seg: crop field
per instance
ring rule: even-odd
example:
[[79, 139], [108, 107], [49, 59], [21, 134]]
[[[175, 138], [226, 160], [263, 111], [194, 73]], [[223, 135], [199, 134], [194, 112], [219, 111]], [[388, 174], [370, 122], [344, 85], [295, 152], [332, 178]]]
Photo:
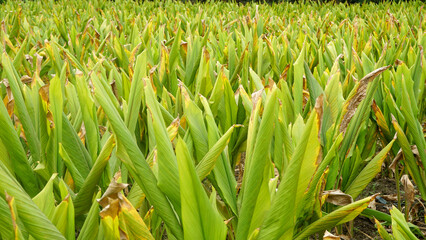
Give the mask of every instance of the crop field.
[[0, 239], [81, 239], [178, 239], [210, 240], [337, 239], [382, 239], [389, 240], [422, 239], [426, 231], [425, 214], [426, 186], [426, 93], [426, 8], [423, 2], [345, 4], [341, 3], [257, 3], [213, 2], [197, 3], [172, 1], [142, 2], [126, 0], [109, 1], [47, 0], [43, 1], [8, 1], [0, 5], [0, 98]]

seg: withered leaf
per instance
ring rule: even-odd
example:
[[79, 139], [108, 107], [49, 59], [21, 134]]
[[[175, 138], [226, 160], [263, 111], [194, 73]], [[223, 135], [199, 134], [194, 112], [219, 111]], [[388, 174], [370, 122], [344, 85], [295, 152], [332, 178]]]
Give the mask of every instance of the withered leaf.
[[31, 83], [33, 80], [34, 79], [28, 76], [29, 75], [25, 75], [21, 77], [21, 82], [23, 82], [25, 84]]
[[401, 177], [401, 182], [404, 188], [406, 202], [406, 206], [409, 210], [411, 207], [412, 203], [414, 203], [415, 193], [414, 187], [409, 178], [406, 174]]
[[49, 105], [49, 86], [51, 85], [47, 84], [45, 85], [41, 87], [40, 86], [39, 92], [40, 97], [41, 95], [42, 100], [48, 103]]
[[114, 177], [111, 182], [107, 189], [100, 199], [97, 200], [101, 206], [105, 208], [105, 207], [109, 205], [110, 201], [109, 199], [118, 199], [119, 197], [120, 192], [127, 187], [128, 187], [128, 184], [121, 183], [117, 183], [116, 181], [117, 177]]
[[340, 190], [339, 189], [337, 190], [331, 190], [323, 192], [323, 195], [326, 196], [326, 201], [335, 205], [342, 206], [347, 205], [353, 202], [353, 197], [347, 194], [346, 194]]
[[332, 234], [333, 233], [331, 233], [327, 231], [325, 231], [323, 238], [325, 240], [340, 240], [340, 237]]
[[398, 200], [397, 197], [397, 195], [395, 194], [391, 194], [393, 195], [381, 195], [381, 197], [387, 201], [392, 201], [394, 202]]
[[108, 198], [109, 199], [104, 199], [108, 201], [107, 204], [101, 212], [99, 213], [102, 218], [107, 217], [105, 216], [110, 216], [113, 218], [117, 217], [119, 209], [119, 201], [118, 199], [114, 199]]
[[260, 90], [259, 90], [255, 92], [252, 93], [252, 97], [253, 109], [256, 107], [257, 103], [261, 96], [264, 90], [262, 89]]
[[345, 133], [347, 128], [359, 105], [365, 97], [366, 95], [368, 83], [370, 82], [379, 75], [386, 70], [391, 67], [391, 65], [387, 65], [389, 66], [382, 67], [375, 70], [371, 72], [365, 76], [361, 79], [355, 93], [346, 104], [346, 112], [342, 120], [340, 127], [340, 132], [341, 132]]

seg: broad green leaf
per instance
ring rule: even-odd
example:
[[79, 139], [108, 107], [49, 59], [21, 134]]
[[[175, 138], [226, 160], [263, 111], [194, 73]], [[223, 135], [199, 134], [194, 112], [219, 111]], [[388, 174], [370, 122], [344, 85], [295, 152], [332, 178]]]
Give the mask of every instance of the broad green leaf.
[[54, 188], [53, 187], [54, 181], [57, 176], [57, 174], [53, 174], [42, 190], [32, 199], [34, 202], [38, 207], [46, 216], [50, 221], [51, 219], [52, 221], [55, 208]]
[[221, 138], [220, 135], [219, 128], [216, 124], [206, 98], [199, 96], [204, 107], [204, 110], [206, 114], [205, 118], [206, 118], [208, 133], [208, 140], [210, 149], [196, 167], [196, 171], [201, 180], [203, 179], [211, 172], [209, 179], [217, 189], [218, 192], [221, 197], [230, 207], [234, 214], [237, 214], [236, 191], [236, 183], [232, 168], [228, 157], [224, 151], [230, 140], [235, 126], [230, 127], [226, 133]]
[[4, 193], [6, 192], [15, 199], [16, 207], [19, 217], [22, 221], [25, 227], [32, 237], [36, 239], [66, 239], [58, 230], [48, 219], [45, 215], [32, 200], [27, 194], [17, 181], [5, 169], [3, 165], [0, 165], [0, 175], [2, 176], [0, 179], [0, 196], [4, 198], [5, 197]]
[[405, 163], [407, 164], [408, 170], [414, 181], [418, 186], [420, 193], [424, 199], [426, 196], [426, 188], [424, 179], [421, 174], [420, 169], [414, 156], [412, 151], [411, 146], [407, 138], [402, 129], [398, 123], [394, 118], [392, 122], [397, 134], [397, 139], [400, 146], [404, 155]]
[[78, 135], [74, 130], [70, 122], [64, 112], [62, 115], [62, 135], [67, 137], [62, 137], [62, 143], [63, 147], [69, 155], [71, 160], [80, 173], [84, 179], [88, 175], [91, 168], [93, 164], [89, 154], [87, 150], [81, 141]]
[[392, 210], [390, 210], [390, 211], [392, 219], [392, 231], [395, 239], [398, 240], [404, 240], [408, 239], [412, 240], [416, 240], [418, 239], [411, 231], [403, 215], [394, 205]]
[[50, 81], [49, 90], [49, 95], [50, 111], [52, 112], [54, 123], [53, 127], [54, 135], [53, 133], [55, 144], [54, 153], [52, 154], [53, 158], [51, 159], [47, 159], [47, 165], [50, 169], [52, 173], [58, 172], [61, 177], [64, 163], [60, 160], [59, 156], [60, 146], [57, 145], [62, 142], [62, 123], [63, 103], [62, 88], [60, 80], [58, 76], [56, 76]]
[[176, 148], [177, 158], [179, 171], [180, 189], [182, 205], [182, 221], [185, 239], [225, 239], [226, 235], [226, 227], [222, 218], [216, 210], [212, 207], [197, 175], [191, 157], [183, 140], [179, 138]]
[[11, 161], [11, 166], [18, 178], [22, 183], [24, 188], [29, 195], [35, 196], [38, 191], [38, 186], [37, 182], [36, 177], [29, 163], [24, 149], [15, 130], [11, 120], [3, 103], [0, 103], [0, 125], [1, 129], [0, 133], [0, 137], [3, 144], [6, 148], [8, 154], [11, 158], [15, 160]]
[[323, 90], [319, 83], [318, 82], [312, 74], [307, 63], [305, 61], [304, 63], [304, 69], [306, 76], [307, 87], [310, 93], [311, 103], [315, 103], [317, 98], [322, 94], [323, 94]]
[[351, 195], [355, 200], [359, 195], [377, 174], [381, 171], [382, 165], [395, 140], [392, 140], [389, 144], [378, 153], [363, 169], [359, 174], [352, 182], [349, 186], [345, 191], [346, 194]]
[[64, 235], [67, 240], [74, 239], [75, 239], [75, 223], [74, 208], [71, 197], [67, 196], [56, 208], [54, 214], [53, 213], [52, 223], [55, 224], [59, 231]]
[[98, 153], [99, 141], [99, 130], [97, 124], [96, 108], [93, 100], [90, 94], [90, 90], [86, 86], [86, 82], [85, 78], [81, 77], [76, 77], [76, 87], [83, 118], [84, 126], [86, 134], [85, 136], [87, 149], [91, 158], [92, 162], [96, 159]]
[[[237, 230], [237, 239], [245, 239], [249, 237], [253, 214], [256, 208], [256, 204], [264, 173], [264, 169], [267, 164], [269, 151], [269, 146], [272, 138], [273, 130], [272, 124], [273, 125], [275, 118], [274, 110], [277, 101], [276, 96], [277, 91], [275, 87], [266, 100], [265, 107], [259, 127], [258, 133], [255, 141], [247, 144], [251, 144], [246, 148], [253, 148], [253, 153], [246, 161], [246, 167], [244, 177], [244, 189]], [[252, 121], [257, 121], [257, 119], [253, 117]], [[247, 163], [250, 160], [250, 164]]]
[[305, 70], [304, 71], [305, 51], [305, 43], [303, 47], [303, 48], [300, 53], [300, 54], [297, 59], [293, 64], [294, 68], [294, 82], [293, 86], [294, 108], [294, 113], [297, 117], [297, 115], [302, 113], [303, 107], [303, 77]]
[[313, 234], [332, 228], [332, 227], [352, 220], [362, 212], [375, 197], [368, 197], [360, 200], [348, 205], [342, 207], [326, 215], [320, 219], [311, 224], [293, 239], [298, 240], [305, 239]]
[[59, 153], [62, 158], [63, 162], [67, 168], [67, 169], [70, 173], [73, 179], [74, 184], [75, 182], [76, 191], [80, 190], [83, 185], [84, 181], [84, 179], [81, 174], [76, 167], [72, 161], [70, 157], [66, 151], [63, 147], [61, 143], [59, 143]]
[[78, 240], [89, 239], [97, 239], [99, 228], [100, 219], [99, 214], [100, 210], [99, 209], [99, 203], [95, 200], [100, 198], [101, 197], [101, 193], [99, 190], [97, 194], [96, 193], [95, 199], [92, 200], [92, 204], [85, 220], [78, 237]]
[[74, 205], [75, 211], [76, 216], [83, 214], [89, 209], [90, 201], [91, 203], [91, 198], [96, 191], [96, 187], [99, 183], [102, 174], [110, 158], [113, 149], [115, 145], [115, 141], [113, 136], [110, 136], [101, 151], [93, 166], [83, 184], [74, 201]]
[[17, 240], [20, 239], [24, 239], [24, 237], [21, 232], [20, 227], [18, 224], [18, 215], [14, 198], [6, 194], [6, 200], [10, 211], [11, 217], [9, 220], [11, 220], [13, 227], [13, 239]]
[[[102, 85], [94, 78], [95, 92], [95, 97], [102, 107], [111, 125], [118, 145], [117, 154], [143, 191], [146, 194], [147, 198], [156, 209], [166, 224], [171, 229], [173, 233], [178, 239], [182, 239], [183, 237], [182, 229], [170, 204], [164, 195], [157, 186], [157, 180], [154, 175], [132, 136], [121, 117], [109, 98], [107, 97]], [[104, 220], [105, 227], [112, 226], [115, 220], [106, 218]]]
[[298, 207], [304, 207], [299, 205], [312, 178], [321, 160], [321, 151], [319, 139], [320, 115], [314, 110], [310, 116], [304, 128], [300, 141], [296, 147], [288, 167], [284, 173], [283, 177], [271, 206], [274, 210], [269, 212], [262, 225], [259, 235], [259, 239], [276, 239], [283, 237], [286, 239], [292, 239], [294, 226], [296, 221], [295, 217]]
[[145, 86], [145, 100], [149, 111], [148, 113], [152, 120], [152, 124], [157, 145], [158, 177], [157, 175], [158, 183], [158, 187], [169, 197], [179, 215], [180, 212], [180, 207], [179, 178], [176, 156], [173, 151], [173, 147], [170, 141], [164, 120], [158, 107], [159, 103], [158, 102], [150, 81], [147, 78], [144, 82]]
[[146, 77], [146, 51], [145, 51], [138, 55], [135, 66], [135, 71], [133, 75], [133, 78], [131, 86], [129, 98], [128, 105], [129, 106], [126, 114], [125, 115], [125, 121], [126, 125], [133, 134], [136, 127], [138, 117], [142, 98], [143, 90], [143, 78]]
[[200, 162], [197, 164], [196, 169], [197, 175], [199, 176], [200, 180], [203, 180], [213, 169], [217, 160], [227, 145], [229, 141], [235, 127], [231, 127], [211, 148]]
[[393, 240], [392, 236], [388, 233], [381, 223], [376, 219], [374, 219], [375, 221], [376, 226], [378, 229], [379, 235], [383, 238], [381, 239], [388, 240]]

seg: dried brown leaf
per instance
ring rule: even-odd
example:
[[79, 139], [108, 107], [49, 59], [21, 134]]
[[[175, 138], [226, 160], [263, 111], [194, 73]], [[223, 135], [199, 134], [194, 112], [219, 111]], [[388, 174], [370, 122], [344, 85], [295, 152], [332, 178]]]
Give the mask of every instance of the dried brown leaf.
[[[395, 172], [395, 168], [397, 163], [403, 158], [403, 154], [402, 149], [400, 149], [390, 165], [389, 166], [390, 169], [394, 172]], [[413, 154], [417, 161], [420, 167], [421, 166], [422, 166], [421, 162], [420, 157], [417, 146], [416, 145], [412, 145], [411, 148]]]
[[180, 124], [180, 120], [178, 116], [177, 118], [174, 119], [167, 129], [170, 139], [171, 142], [173, 142], [178, 133], [179, 128]]
[[119, 177], [121, 177], [121, 173], [119, 171], [114, 177], [111, 182], [107, 189], [100, 199], [97, 200], [101, 206], [105, 208], [109, 205], [111, 201], [110, 199], [114, 199], [114, 200], [119, 198], [119, 194], [121, 194], [121, 191], [127, 187], [128, 187], [128, 184], [120, 183], [118, 183], [116, 182]]
[[325, 232], [323, 238], [325, 240], [340, 240], [340, 237], [332, 234], [330, 232], [326, 231]]
[[185, 53], [187, 53], [187, 49], [188, 43], [184, 41], [181, 41], [180, 47], [181, 46]]
[[326, 196], [326, 201], [335, 205], [342, 206], [347, 205], [353, 202], [353, 198], [350, 195], [346, 194], [340, 190], [329, 190], [329, 191], [322, 192], [324, 193], [322, 194]]
[[375, 210], [376, 210], [376, 199], [375, 199], [369, 203], [368, 208]]
[[286, 81], [287, 80], [287, 76], [289, 68], [290, 68], [290, 64], [287, 64], [280, 76], [280, 79], [282, 79]]
[[21, 77], [21, 82], [25, 84], [31, 83], [33, 80], [34, 79], [28, 76], [29, 75], [25, 75]]
[[387, 65], [389, 66], [382, 67], [375, 70], [371, 72], [365, 76], [361, 79], [355, 93], [349, 100], [346, 104], [346, 112], [342, 120], [340, 127], [340, 132], [341, 132], [345, 133], [350, 121], [354, 115], [358, 106], [366, 96], [368, 83], [370, 82], [379, 75], [386, 70], [391, 67], [391, 65]]
[[398, 200], [397, 195], [395, 194], [391, 194], [393, 195], [381, 195], [381, 197], [387, 201], [394, 201], [394, 202]]
[[256, 106], [258, 101], [261, 97], [262, 93], [264, 90], [262, 89], [258, 91], [252, 93], [252, 96], [253, 110]]
[[322, 123], [323, 111], [323, 103], [324, 97], [322, 93], [316, 100], [315, 106], [316, 114], [317, 112], [318, 121], [318, 123], [317, 121], [319, 131], [318, 132], [318, 137], [320, 136]]
[[40, 97], [41, 95], [42, 100], [48, 103], [49, 105], [49, 86], [51, 85], [47, 84], [45, 85], [41, 87], [40, 86], [39, 92]]
[[401, 148], [393, 160], [389, 167], [389, 168], [395, 173], [396, 166], [400, 160], [401, 160], [403, 155], [402, 156], [402, 151]]
[[99, 213], [102, 218], [107, 217], [105, 216], [110, 216], [113, 218], [117, 217], [120, 208], [118, 199], [114, 199], [108, 198], [104, 200], [108, 202], [105, 203], [107, 203], [101, 212]]
[[411, 206], [414, 202], [415, 197], [415, 193], [414, 186], [410, 180], [408, 174], [407, 176], [406, 174], [401, 177], [401, 182], [404, 188], [406, 202], [406, 206], [409, 210], [411, 207]]

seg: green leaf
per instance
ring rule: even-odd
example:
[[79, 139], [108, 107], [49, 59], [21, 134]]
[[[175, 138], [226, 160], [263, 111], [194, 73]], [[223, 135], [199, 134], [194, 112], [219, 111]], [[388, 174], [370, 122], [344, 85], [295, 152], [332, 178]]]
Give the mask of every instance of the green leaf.
[[390, 236], [390, 235], [387, 231], [377, 219], [373, 219], [375, 220], [376, 227], [378, 228], [379, 235], [383, 238], [381, 239], [388, 240], [393, 240], [392, 236]]
[[62, 113], [62, 135], [67, 137], [62, 137], [62, 145], [64, 149], [68, 154], [71, 160], [83, 178], [86, 178], [89, 173], [92, 166], [92, 161], [89, 154], [86, 149], [70, 122], [64, 113]]
[[53, 215], [52, 222], [58, 229], [66, 238], [68, 240], [75, 239], [74, 212], [74, 208], [72, 200], [70, 196], [68, 196], [64, 199], [63, 199], [61, 203], [57, 206]]
[[271, 209], [262, 225], [259, 235], [259, 239], [277, 239], [281, 237], [285, 237], [285, 239], [292, 239], [296, 219], [295, 216], [299, 207], [303, 197], [308, 186], [321, 160], [321, 151], [319, 139], [319, 129], [320, 123], [319, 114], [313, 110], [305, 126], [301, 139], [295, 149], [288, 167], [284, 173], [276, 195], [272, 203]]
[[[245, 239], [249, 236], [253, 214], [255, 210], [257, 200], [261, 186], [265, 168], [269, 159], [268, 155], [274, 127], [272, 127], [275, 120], [275, 116], [274, 112], [277, 100], [276, 88], [273, 88], [272, 92], [267, 96], [265, 107], [255, 141], [247, 144], [247, 148], [252, 148], [253, 152], [251, 156], [248, 154], [245, 167], [243, 193], [238, 225], [237, 230], [237, 239]], [[251, 129], [249, 126], [249, 131], [255, 131], [258, 129]], [[257, 121], [257, 119], [253, 117], [253, 121]]]
[[197, 174], [201, 180], [208, 176], [208, 175], [213, 169], [217, 160], [229, 142], [230, 139], [232, 134], [235, 127], [233, 126], [219, 139], [207, 153], [201, 161], [197, 164], [196, 169]]
[[145, 100], [149, 111], [148, 114], [152, 119], [152, 124], [157, 145], [158, 173], [157, 180], [158, 178], [158, 187], [169, 197], [178, 213], [180, 215], [180, 204], [179, 181], [179, 177], [176, 157], [174, 153], [172, 144], [171, 144], [164, 120], [161, 114], [158, 102], [150, 81], [148, 79], [144, 81], [145, 87], [145, 93], [146, 97]]
[[13, 125], [6, 109], [3, 103], [0, 103], [0, 138], [3, 144], [6, 148], [8, 154], [13, 161], [11, 161], [11, 166], [18, 178], [22, 183], [25, 190], [31, 196], [35, 196], [38, 191], [38, 186], [37, 182], [36, 177], [27, 159], [25, 151], [22, 145]]
[[323, 90], [321, 86], [312, 74], [307, 63], [305, 61], [304, 63], [304, 68], [306, 76], [307, 87], [309, 91], [310, 95], [311, 103], [315, 103], [317, 98], [322, 94], [323, 94]]
[[392, 219], [392, 228], [393, 234], [396, 240], [416, 240], [418, 239], [411, 231], [403, 215], [394, 205], [392, 210], [390, 210], [390, 211]]
[[49, 91], [49, 95], [50, 111], [52, 112], [54, 123], [54, 128], [53, 126], [54, 135], [53, 133], [55, 144], [54, 151], [52, 159], [47, 159], [47, 165], [49, 169], [52, 173], [58, 172], [61, 177], [63, 170], [63, 162], [60, 161], [59, 154], [60, 148], [61, 147], [57, 145], [62, 141], [62, 126], [63, 102], [62, 89], [61, 82], [58, 76], [56, 76], [50, 80]]
[[16, 202], [16, 206], [19, 217], [22, 221], [25, 227], [32, 237], [36, 239], [65, 239], [64, 237], [58, 230], [49, 220], [27, 194], [17, 181], [7, 171], [1, 163], [0, 168], [0, 175], [2, 176], [0, 179], [0, 196], [5, 198], [4, 192], [6, 192], [11, 196], [13, 196]]
[[92, 204], [85, 220], [78, 237], [78, 240], [91, 239], [97, 239], [98, 232], [99, 228], [100, 219], [99, 214], [100, 210], [99, 209], [99, 203], [95, 200], [100, 198], [101, 196], [101, 191], [98, 191], [97, 195], [96, 193], [95, 199], [92, 200]]
[[110, 136], [107, 141], [104, 145], [90, 172], [84, 182], [74, 201], [75, 212], [76, 216], [83, 214], [89, 209], [90, 202], [92, 197], [96, 190], [96, 186], [98, 185], [105, 168], [110, 158], [112, 152], [115, 145], [114, 137]]
[[212, 207], [199, 179], [196, 174], [194, 165], [189, 152], [183, 140], [179, 137], [176, 150], [179, 171], [180, 189], [182, 205], [182, 221], [185, 239], [226, 239], [226, 227], [222, 218], [216, 210]]
[[395, 140], [392, 140], [389, 144], [378, 153], [363, 169], [353, 181], [345, 191], [346, 194], [351, 195], [353, 199], [356, 199], [359, 195], [377, 174], [381, 171], [382, 165]]
[[294, 81], [293, 86], [294, 108], [294, 113], [297, 117], [297, 115], [302, 113], [303, 103], [303, 77], [305, 70], [304, 71], [305, 51], [305, 43], [297, 59], [294, 63]]
[[342, 207], [328, 214], [311, 224], [293, 239], [298, 240], [305, 239], [310, 236], [314, 234], [331, 228], [335, 226], [352, 220], [362, 212], [367, 207], [370, 202], [374, 200], [375, 196], [371, 197], [368, 197], [350, 204]]
[[59, 153], [62, 158], [63, 162], [67, 168], [71, 175], [75, 184], [76, 190], [76, 191], [80, 190], [84, 182], [84, 178], [83, 178], [78, 170], [70, 158], [68, 154], [64, 148], [63, 147], [61, 143], [59, 143]]
[[49, 220], [52, 220], [55, 208], [55, 200], [53, 190], [53, 183], [55, 179], [57, 176], [57, 174], [53, 174], [45, 186], [33, 199], [34, 202], [42, 212], [46, 215]]
[[0, 236], [5, 239], [14, 239], [15, 234], [14, 229], [12, 218], [12, 216], [8, 203], [2, 198], [0, 198]]
[[[147, 198], [157, 211], [166, 224], [171, 230], [177, 239], [182, 239], [183, 235], [181, 227], [171, 206], [166, 197], [157, 186], [157, 180], [136, 143], [129, 130], [121, 117], [106, 93], [98, 79], [94, 78], [95, 92], [95, 97], [102, 107], [110, 123], [117, 141], [117, 155], [125, 165], [145, 194], [146, 194]], [[105, 227], [113, 225], [114, 220], [105, 218], [102, 224], [106, 224]]]
[[424, 179], [421, 174], [419, 166], [414, 156], [412, 151], [411, 146], [407, 138], [402, 129], [398, 123], [394, 118], [392, 122], [397, 134], [397, 139], [400, 146], [404, 155], [404, 161], [407, 165], [408, 166], [408, 170], [414, 181], [418, 187], [421, 195], [424, 198], [426, 198], [426, 188]]
[[135, 70], [130, 90], [127, 113], [125, 115], [125, 121], [126, 125], [132, 133], [135, 131], [136, 126], [139, 114], [143, 91], [143, 86], [144, 82], [142, 79], [147, 76], [146, 69], [146, 51], [143, 51], [137, 58], [136, 63], [134, 68]]

